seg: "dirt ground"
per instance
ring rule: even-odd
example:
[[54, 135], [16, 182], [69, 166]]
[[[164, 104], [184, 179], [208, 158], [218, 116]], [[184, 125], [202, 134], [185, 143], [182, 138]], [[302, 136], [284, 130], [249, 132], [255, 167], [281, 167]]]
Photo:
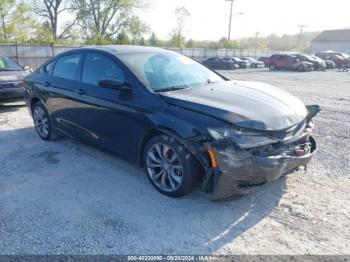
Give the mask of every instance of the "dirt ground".
[[199, 190], [181, 199], [172, 199], [161, 195], [151, 186], [142, 170], [107, 154], [68, 139], [51, 142], [41, 141], [34, 130], [32, 121], [26, 108], [19, 104], [0, 106], [0, 254], [182, 254], [350, 254], [350, 77], [350, 73], [337, 71], [304, 73], [256, 71], [245, 71], [222, 72], [233, 79], [267, 82], [287, 90], [308, 104], [319, 104], [323, 110], [315, 120], [315, 133], [318, 143], [318, 152], [308, 168], [308, 173], [298, 172], [271, 183], [253, 189], [251, 194], [235, 201], [212, 203]]

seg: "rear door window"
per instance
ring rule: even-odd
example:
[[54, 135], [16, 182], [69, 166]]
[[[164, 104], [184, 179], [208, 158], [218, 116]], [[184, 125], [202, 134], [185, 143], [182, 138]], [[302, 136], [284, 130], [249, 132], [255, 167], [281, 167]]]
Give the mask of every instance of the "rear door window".
[[69, 55], [59, 58], [54, 67], [53, 74], [53, 76], [58, 77], [69, 80], [76, 80], [77, 78], [78, 70], [79, 66], [82, 56], [82, 54], [71, 54], [73, 55]]

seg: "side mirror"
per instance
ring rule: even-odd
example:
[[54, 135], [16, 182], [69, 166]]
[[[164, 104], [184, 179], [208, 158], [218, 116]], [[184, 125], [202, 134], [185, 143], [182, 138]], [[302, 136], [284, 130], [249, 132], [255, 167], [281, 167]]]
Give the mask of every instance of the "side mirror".
[[27, 66], [22, 66], [23, 70], [28, 71], [32, 70], [31, 69], [30, 67], [26, 65]]
[[132, 88], [129, 84], [119, 80], [115, 79], [109, 79], [111, 80], [105, 79], [107, 80], [101, 80], [98, 82], [100, 86], [105, 88], [114, 89], [122, 91], [131, 91], [132, 89]]

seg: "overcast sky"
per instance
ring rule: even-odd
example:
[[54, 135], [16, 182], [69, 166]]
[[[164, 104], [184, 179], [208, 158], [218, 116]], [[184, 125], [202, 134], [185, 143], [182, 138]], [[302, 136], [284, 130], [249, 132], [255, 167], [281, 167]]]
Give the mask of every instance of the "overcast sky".
[[[321, 31], [327, 29], [335, 29], [350, 28], [350, 0], [334, 0], [330, 1], [324, 0], [235, 0], [234, 5], [234, 13], [244, 12], [244, 15], [237, 15], [233, 17], [232, 25], [232, 38], [236, 38], [253, 36], [258, 32], [263, 36], [271, 34], [276, 34], [280, 35], [284, 33], [291, 34], [299, 32], [298, 24], [303, 24], [307, 25], [306, 31]], [[149, 0], [150, 4], [148, 8], [137, 11], [138, 16], [149, 25], [159, 38], [168, 38], [170, 32], [175, 26], [175, 17], [174, 12], [175, 8], [183, 6], [189, 11], [191, 15], [186, 24], [186, 37], [198, 40], [217, 40], [224, 36], [227, 36], [230, 3], [223, 0]]]

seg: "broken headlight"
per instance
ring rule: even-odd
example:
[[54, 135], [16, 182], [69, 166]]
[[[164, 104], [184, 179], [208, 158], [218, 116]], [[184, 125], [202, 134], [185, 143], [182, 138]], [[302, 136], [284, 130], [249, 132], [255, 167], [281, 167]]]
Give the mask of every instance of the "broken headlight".
[[208, 128], [208, 130], [212, 138], [216, 140], [225, 139], [230, 139], [237, 144], [243, 149], [254, 148], [274, 143], [278, 142], [276, 140], [257, 132], [253, 132], [245, 130], [237, 129], [230, 127], [227, 127], [223, 128]]

